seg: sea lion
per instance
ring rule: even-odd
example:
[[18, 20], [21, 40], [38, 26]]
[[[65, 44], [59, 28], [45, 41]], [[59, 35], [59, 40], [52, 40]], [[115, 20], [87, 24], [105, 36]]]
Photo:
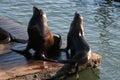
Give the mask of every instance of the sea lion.
[[[61, 63], [68, 64], [68, 65], [73, 67], [74, 69], [75, 67], [75, 73], [78, 73], [79, 69], [79, 66], [84, 64], [87, 63], [88, 59], [89, 60], [91, 56], [91, 50], [89, 45], [85, 39], [84, 36], [84, 29], [83, 20], [82, 16], [78, 13], [76, 12], [73, 20], [71, 24], [69, 32], [67, 38], [67, 52], [70, 48], [71, 55], [70, 53], [70, 58], [66, 60], [51, 60], [52, 62], [56, 62]], [[60, 77], [60, 75], [58, 76], [56, 76], [49, 80], [52, 80], [58, 77]], [[67, 74], [69, 74], [72, 72], [68, 71]], [[79, 76], [75, 77], [78, 78], [78, 77]]]
[[44, 58], [41, 56], [43, 55], [47, 56], [49, 52], [50, 53], [53, 51], [55, 51], [59, 49], [60, 47], [61, 41], [61, 37], [60, 35], [56, 36], [53, 36], [48, 27], [46, 14], [45, 13], [42, 9], [39, 9], [35, 7], [33, 7], [33, 15], [29, 22], [27, 30], [28, 34], [29, 37], [27, 46], [25, 50], [21, 51], [12, 49], [14, 51], [22, 54], [28, 58], [32, 57], [30, 56], [32, 55], [28, 54], [29, 50], [32, 49], [35, 51], [34, 56], [35, 59], [39, 59], [43, 60]]
[[67, 38], [67, 48], [66, 48], [68, 52], [69, 48], [71, 53], [70, 54], [70, 59], [66, 60], [62, 60], [57, 62], [64, 63], [71, 63], [75, 65], [77, 67], [79, 65], [81, 65], [85, 63], [90, 59], [92, 51], [91, 53], [91, 49], [89, 45], [85, 39], [84, 35], [84, 31], [83, 18], [80, 14], [76, 12], [73, 20], [71, 24], [69, 32]]
[[0, 26], [0, 44], [3, 44], [11, 42], [26, 43], [28, 41], [26, 40], [18, 39], [13, 36], [8, 32], [2, 28]]
[[[82, 16], [81, 16], [76, 12], [73, 20], [70, 27], [67, 37], [67, 45], [66, 49], [67, 53], [67, 58], [71, 58], [77, 53], [75, 51], [79, 50], [80, 46], [79, 48], [80, 44], [82, 48], [83, 44], [82, 46], [81, 43], [79, 39], [81, 37], [85, 38], [84, 37], [84, 27], [83, 20]], [[68, 50], [72, 51], [71, 52], [69, 55]], [[86, 45], [88, 45], [87, 43]]]

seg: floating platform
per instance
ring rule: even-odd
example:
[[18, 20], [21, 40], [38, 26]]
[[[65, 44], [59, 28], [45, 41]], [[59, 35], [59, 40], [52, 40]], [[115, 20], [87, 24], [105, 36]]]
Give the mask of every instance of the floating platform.
[[[60, 70], [68, 67], [68, 65], [64, 65], [59, 63], [48, 62], [44, 61], [26, 60], [23, 56], [11, 51], [10, 49], [12, 48], [23, 49], [25, 48], [26, 44], [14, 43], [13, 41], [12, 43], [6, 44], [0, 44], [0, 80], [43, 80], [48, 79], [57, 74]], [[28, 39], [27, 30], [27, 26], [22, 25], [7, 19], [1, 18], [0, 19], [0, 27], [1, 27], [10, 33], [17, 38], [26, 39], [26, 40]], [[84, 70], [90, 68], [94, 68], [100, 66], [101, 62], [101, 57], [102, 59], [101, 55], [94, 53], [93, 52], [92, 56], [88, 62], [89, 63], [87, 63], [82, 66], [80, 66], [80, 70]], [[60, 53], [63, 55], [60, 55], [59, 59], [62, 59], [65, 55], [64, 53]], [[64, 40], [63, 45], [64, 46], [66, 42]]]

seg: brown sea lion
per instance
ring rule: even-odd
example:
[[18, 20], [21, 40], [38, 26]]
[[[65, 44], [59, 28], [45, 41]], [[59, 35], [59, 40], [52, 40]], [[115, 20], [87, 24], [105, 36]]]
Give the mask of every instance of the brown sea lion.
[[0, 26], [0, 44], [3, 44], [11, 42], [26, 43], [28, 41], [26, 40], [18, 39], [13, 36], [8, 32], [2, 28]]
[[[89, 45], [85, 39], [84, 36], [84, 28], [82, 15], [81, 17], [80, 14], [76, 12], [73, 20], [71, 24], [69, 32], [67, 38], [67, 51], [70, 50], [70, 58], [66, 60], [51, 60], [52, 62], [56, 62], [61, 63], [68, 64], [68, 65], [73, 67], [74, 69], [75, 67], [75, 73], [78, 73], [79, 69], [79, 66], [84, 64], [87, 63], [88, 59], [89, 60], [91, 56], [91, 50]], [[59, 75], [57, 75], [51, 79], [48, 80], [54, 80], [54, 79], [67, 74], [71, 74], [71, 70], [63, 74]], [[78, 77], [79, 76], [75, 77], [78, 78]]]
[[30, 21], [29, 22], [27, 31], [28, 33], [29, 38], [27, 46], [25, 50], [23, 51], [16, 50], [12, 49], [12, 50], [22, 54], [28, 58], [32, 57], [30, 56], [32, 55], [28, 54], [29, 50], [32, 49], [35, 51], [34, 56], [35, 59], [45, 59], [41, 56], [44, 54], [45, 56], [49, 55], [47, 54], [50, 53], [59, 49], [60, 47], [61, 40], [61, 36], [60, 35], [56, 36], [53, 36], [48, 27], [47, 20], [45, 12], [44, 13], [42, 9], [39, 9], [35, 7], [33, 7], [33, 15]]

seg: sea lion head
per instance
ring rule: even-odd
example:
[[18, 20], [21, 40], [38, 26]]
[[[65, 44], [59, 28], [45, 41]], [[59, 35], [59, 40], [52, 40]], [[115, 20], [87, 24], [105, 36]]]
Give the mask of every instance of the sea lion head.
[[[36, 36], [34, 35], [39, 35], [39, 36], [44, 37], [46, 34], [47, 33], [49, 32], [47, 21], [47, 18], [45, 12], [41, 9], [36, 8], [38, 7], [33, 7], [33, 13], [32, 17], [29, 22], [28, 27], [28, 31], [29, 37], [34, 37], [32, 35]], [[38, 36], [37, 36], [37, 37], [38, 37]]]
[[38, 8], [34, 6], [33, 9], [33, 15], [39, 16], [40, 17], [44, 17], [46, 20], [46, 15], [44, 11], [42, 9], [38, 9]]
[[79, 30], [79, 36], [84, 36], [84, 29], [83, 18], [79, 13], [75, 12], [74, 18], [72, 22], [72, 28], [74, 28]]
[[11, 37], [9, 33], [8, 32], [1, 28], [0, 29], [0, 43], [7, 43], [11, 41]]
[[33, 9], [33, 16], [34, 16], [40, 19], [41, 23], [43, 23], [44, 26], [48, 26], [47, 23], [47, 19], [46, 14], [42, 9], [38, 9], [38, 8], [34, 6]]

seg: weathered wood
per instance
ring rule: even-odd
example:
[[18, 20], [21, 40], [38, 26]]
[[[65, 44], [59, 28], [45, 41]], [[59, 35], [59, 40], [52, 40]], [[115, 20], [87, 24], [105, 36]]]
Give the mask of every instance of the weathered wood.
[[[6, 44], [1, 46], [0, 47], [0, 53], [1, 51], [0, 56], [0, 80], [35, 80], [33, 79], [37, 80], [41, 80], [50, 78], [55, 75], [59, 73], [61, 71], [68, 70], [70, 68], [69, 65], [65, 65], [58, 63], [48, 62], [42, 61], [26, 60], [23, 56], [11, 51], [10, 50], [11, 46], [14, 47], [21, 48], [25, 48], [26, 45], [15, 43], [15, 45], [11, 44], [7, 44], [7, 46], [10, 46], [6, 48], [1, 48], [4, 46], [6, 47]], [[1, 18], [0, 19], [0, 27], [2, 26], [5, 30], [10, 31], [10, 33], [16, 37], [20, 36], [21, 37], [24, 39], [27, 39], [26, 26], [21, 25], [10, 20], [5, 19]], [[84, 65], [80, 67], [81, 70], [88, 69], [86, 68], [91, 68], [99, 66], [101, 62], [101, 56], [99, 54], [93, 53], [93, 54], [90, 60]], [[8, 52], [4, 52], [8, 50], [9, 50]], [[15, 33], [13, 32], [16, 31]], [[60, 56], [63, 57], [65, 56]], [[13, 30], [14, 29], [16, 30]]]
[[[58, 72], [61, 68], [63, 73], [65, 69], [67, 72], [68, 68], [67, 70], [68, 67], [70, 68], [70, 66], [67, 66], [62, 64], [55, 63], [42, 61], [28, 61], [28, 65], [26, 62], [26, 64], [18, 65], [20, 66], [15, 66], [9, 69], [0, 69], [0, 80], [7, 80], [5, 79], [16, 80], [14, 79], [21, 80], [21, 79], [24, 80], [22, 79], [29, 80], [33, 80], [33, 78], [44, 79], [49, 78], [53, 76], [57, 73], [58, 73]], [[82, 66], [81, 65], [81, 70], [84, 70], [88, 68], [91, 68], [99, 66], [101, 61], [99, 60], [101, 60], [101, 56], [95, 53], [94, 53], [89, 61], [89, 62]], [[62, 69], [63, 67], [64, 69], [64, 70]]]

